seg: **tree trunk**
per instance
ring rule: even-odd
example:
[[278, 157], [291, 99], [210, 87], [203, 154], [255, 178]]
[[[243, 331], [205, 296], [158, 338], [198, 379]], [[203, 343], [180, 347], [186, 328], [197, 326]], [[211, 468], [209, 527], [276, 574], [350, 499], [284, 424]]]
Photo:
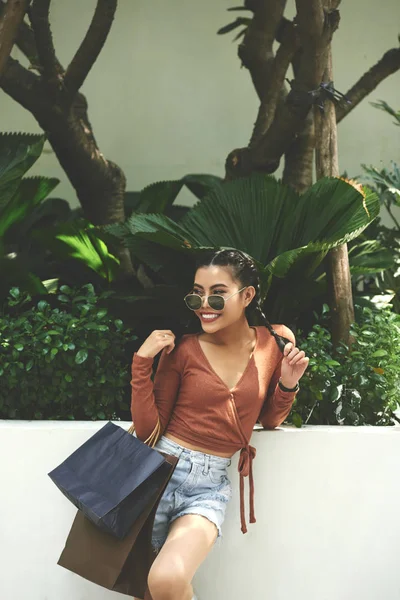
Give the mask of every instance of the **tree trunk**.
[[[354, 311], [347, 245], [345, 244], [334, 249], [330, 250], [325, 259], [329, 299], [332, 317], [332, 340], [335, 348], [341, 340], [349, 346], [350, 341], [349, 326], [354, 320]], [[336, 113], [334, 103], [327, 99], [324, 103], [324, 112], [315, 106], [316, 152], [316, 171], [317, 179], [326, 176], [339, 177]], [[323, 81], [326, 82], [333, 81], [331, 47], [329, 46], [327, 53], [327, 64]]]
[[[95, 225], [103, 225], [125, 221], [124, 198], [126, 179], [124, 173], [114, 162], [105, 159], [97, 147], [87, 115], [86, 108], [86, 100], [79, 94], [69, 114], [57, 119], [51, 126], [46, 128], [45, 123], [38, 119], [39, 123], [44, 130], [48, 132], [48, 139], [61, 165], [74, 188], [83, 210], [85, 217]], [[128, 249], [122, 246], [116, 246], [115, 252], [120, 261], [119, 279], [124, 279], [135, 275]]]
[[292, 187], [300, 194], [305, 192], [313, 183], [313, 162], [315, 143], [315, 131], [313, 114], [311, 111], [303, 128], [284, 155], [285, 159], [285, 163], [282, 181]]
[[[314, 150], [315, 148], [315, 135], [314, 114], [311, 110], [306, 118], [302, 129], [294, 139], [284, 156], [284, 170], [282, 180], [284, 184], [288, 184], [299, 193], [304, 193], [313, 183]], [[293, 58], [292, 65], [295, 78], [298, 73], [301, 60], [301, 49], [299, 49]]]

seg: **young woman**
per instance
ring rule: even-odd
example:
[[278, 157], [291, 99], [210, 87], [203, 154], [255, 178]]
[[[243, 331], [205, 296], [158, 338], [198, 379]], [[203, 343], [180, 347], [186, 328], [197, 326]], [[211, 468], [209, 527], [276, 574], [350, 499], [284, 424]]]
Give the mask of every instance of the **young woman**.
[[[155, 600], [189, 600], [193, 599], [192, 578], [221, 533], [226, 507], [232, 493], [227, 471], [234, 453], [240, 449], [239, 467], [242, 532], [247, 532], [244, 505], [244, 477], [249, 476], [250, 492], [250, 522], [255, 523], [252, 464], [256, 451], [249, 443], [254, 425], [258, 420], [267, 430], [279, 426], [288, 415], [299, 387], [298, 382], [306, 370], [309, 360], [295, 345], [294, 333], [284, 325], [270, 325], [261, 311], [259, 275], [253, 260], [241, 251], [221, 250], [204, 257], [198, 262], [192, 292], [185, 297], [185, 302], [201, 322], [200, 334], [186, 334], [178, 344], [171, 330], [153, 331], [134, 355], [132, 365], [132, 416], [139, 439], [147, 441], [157, 439], [156, 448], [180, 458], [158, 508], [153, 533], [153, 545], [158, 554], [149, 573], [147, 598]], [[252, 312], [262, 318], [266, 326], [251, 327], [247, 319]], [[153, 384], [151, 378], [153, 358], [163, 350]]]

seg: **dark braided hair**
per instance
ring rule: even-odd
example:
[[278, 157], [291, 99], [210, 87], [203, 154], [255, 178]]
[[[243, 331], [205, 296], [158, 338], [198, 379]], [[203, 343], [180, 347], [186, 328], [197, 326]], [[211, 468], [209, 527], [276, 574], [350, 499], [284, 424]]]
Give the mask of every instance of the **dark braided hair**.
[[261, 304], [261, 293], [259, 272], [253, 259], [247, 253], [234, 249], [225, 249], [217, 251], [210, 251], [200, 255], [196, 262], [196, 270], [202, 267], [215, 266], [230, 267], [233, 277], [239, 281], [242, 286], [254, 286], [256, 293], [252, 301], [246, 309], [246, 315], [249, 316], [253, 315], [263, 323], [268, 329], [275, 340], [282, 354], [286, 344], [292, 341], [283, 336], [281, 336], [275, 331], [263, 312]]

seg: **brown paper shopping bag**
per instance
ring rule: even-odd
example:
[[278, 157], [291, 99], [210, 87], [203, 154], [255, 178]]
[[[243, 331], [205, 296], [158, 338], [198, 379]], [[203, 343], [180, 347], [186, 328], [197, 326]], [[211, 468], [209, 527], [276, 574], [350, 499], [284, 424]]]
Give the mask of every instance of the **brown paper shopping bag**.
[[161, 497], [177, 463], [178, 458], [173, 456], [165, 455], [166, 461], [163, 467], [165, 471], [165, 486], [148, 504], [145, 509], [136, 520], [129, 532], [124, 539], [120, 540], [96, 527], [81, 511], [77, 512], [63, 551], [59, 559], [58, 564], [94, 583], [111, 590], [139, 598], [144, 598], [148, 574], [155, 557], [151, 544], [152, 530], [156, 511]]

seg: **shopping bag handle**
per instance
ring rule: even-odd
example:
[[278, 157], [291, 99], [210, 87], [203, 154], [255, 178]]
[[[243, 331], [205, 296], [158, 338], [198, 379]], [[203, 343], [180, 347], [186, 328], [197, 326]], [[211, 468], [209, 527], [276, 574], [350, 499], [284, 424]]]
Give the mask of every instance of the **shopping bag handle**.
[[[157, 423], [153, 431], [150, 435], [144, 442], [146, 444], [153, 448], [156, 444], [161, 433], [161, 425], [160, 420], [158, 417]], [[132, 423], [131, 427], [128, 429], [128, 433], [132, 435], [135, 433], [135, 427], [133, 423]]]

